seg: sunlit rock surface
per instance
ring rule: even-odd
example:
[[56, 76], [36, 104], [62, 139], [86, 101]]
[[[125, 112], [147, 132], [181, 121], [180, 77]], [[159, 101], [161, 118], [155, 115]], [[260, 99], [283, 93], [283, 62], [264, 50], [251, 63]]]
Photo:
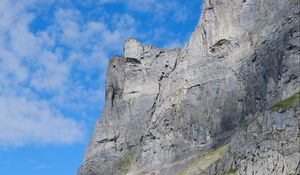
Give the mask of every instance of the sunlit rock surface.
[[[203, 6], [201, 18], [190, 39], [182, 49], [161, 49], [148, 45], [142, 45], [139, 41], [132, 39], [126, 41], [124, 45], [124, 56], [111, 58], [106, 80], [106, 104], [101, 118], [97, 121], [91, 141], [86, 151], [83, 164], [79, 170], [79, 175], [142, 174], [161, 174], [166, 175], [185, 174], [297, 174], [299, 170], [299, 104], [291, 109], [270, 111], [272, 105], [299, 92], [300, 59], [299, 54], [300, 33], [299, 20], [300, 2], [296, 0], [205, 0]], [[240, 129], [250, 120], [255, 120], [245, 129]], [[191, 165], [198, 166], [197, 161], [199, 166], [197, 172]], [[226, 149], [217, 151], [225, 145]], [[204, 162], [198, 160], [208, 160]]]

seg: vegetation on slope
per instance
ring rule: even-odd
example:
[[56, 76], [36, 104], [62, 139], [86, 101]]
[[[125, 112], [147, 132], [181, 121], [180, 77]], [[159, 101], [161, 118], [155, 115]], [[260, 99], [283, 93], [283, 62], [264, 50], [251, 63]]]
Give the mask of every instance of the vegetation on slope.
[[207, 153], [201, 156], [198, 157], [200, 158], [193, 163], [184, 171], [179, 175], [191, 175], [198, 174], [202, 173], [207, 169], [213, 164], [220, 159], [220, 158], [225, 152], [228, 148], [228, 144], [214, 150]]
[[299, 106], [300, 98], [300, 92], [297, 93], [283, 100], [278, 102], [271, 107], [270, 110], [272, 111], [282, 109], [291, 109]]
[[137, 150], [135, 149], [131, 149], [133, 150], [130, 150], [121, 157], [116, 163], [113, 168], [114, 175], [115, 174], [123, 175], [126, 174], [130, 171], [132, 163], [132, 160], [136, 159], [137, 154]]
[[229, 169], [226, 173], [225, 171], [225, 175], [232, 175], [237, 174], [235, 173], [239, 170], [237, 169]]

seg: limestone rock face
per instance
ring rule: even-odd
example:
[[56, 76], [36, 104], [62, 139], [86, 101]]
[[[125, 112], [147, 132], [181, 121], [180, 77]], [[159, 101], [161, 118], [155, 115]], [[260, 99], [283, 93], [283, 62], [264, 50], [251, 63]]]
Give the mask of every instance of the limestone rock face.
[[288, 109], [264, 112], [255, 114], [253, 118], [239, 128], [231, 140], [229, 149], [217, 163], [211, 165], [211, 166], [204, 174], [226, 174], [226, 172], [234, 172], [234, 174], [253, 174], [260, 175], [271, 174], [282, 175], [299, 174], [300, 170], [300, 122], [299, 118], [300, 114], [299, 105], [300, 93], [298, 93], [298, 97], [297, 105], [299, 106], [292, 109]]
[[127, 58], [136, 58], [136, 59], [140, 57], [143, 51], [143, 48], [140, 42], [134, 39], [130, 39], [126, 41], [125, 40], [124, 47], [124, 57]]
[[[270, 173], [269, 169], [276, 169], [276, 173], [280, 173], [277, 164], [284, 164], [285, 170], [281, 171], [292, 174], [299, 169], [299, 164], [291, 162], [299, 160], [299, 141], [299, 123], [299, 112], [289, 110], [281, 113], [267, 111], [273, 104], [298, 92], [300, 80], [300, 50], [299, 46], [300, 40], [299, 18], [300, 10], [298, 0], [241, 0], [237, 1], [227, 0], [209, 0], [204, 1], [201, 19], [187, 44], [182, 49], [161, 49], [148, 45], [142, 45], [139, 41], [132, 39], [126, 41], [124, 45], [124, 56], [111, 58], [106, 80], [106, 102], [102, 116], [96, 123], [93, 135], [84, 157], [84, 162], [79, 171], [78, 175], [143, 174], [155, 174], [172, 175], [181, 173], [202, 155], [213, 150], [222, 145], [230, 142], [229, 150], [236, 152], [224, 154], [232, 161], [228, 163], [213, 164], [216, 158], [222, 156], [214, 156], [208, 164], [215, 169], [203, 169], [199, 173], [216, 174], [227, 171], [236, 164], [234, 160], [244, 161], [234, 173], [245, 174], [254, 172]], [[268, 132], [260, 127], [265, 124], [265, 128], [271, 129], [278, 119], [278, 127], [275, 131], [282, 143], [272, 140], [264, 143], [262, 139], [267, 138]], [[262, 121], [250, 131], [240, 132], [239, 128], [247, 121], [258, 116]], [[281, 155], [275, 151], [265, 152], [273, 146], [288, 152], [287, 156]], [[255, 163], [248, 161], [250, 149], [254, 155]], [[264, 145], [254, 151], [252, 147], [258, 142]], [[255, 140], [247, 134], [259, 134], [260, 139]], [[268, 170], [263, 172], [259, 165], [265, 166]], [[272, 165], [267, 164], [270, 159], [274, 160]], [[294, 135], [291, 131], [298, 132], [298, 136]], [[239, 133], [244, 137], [236, 137]]]

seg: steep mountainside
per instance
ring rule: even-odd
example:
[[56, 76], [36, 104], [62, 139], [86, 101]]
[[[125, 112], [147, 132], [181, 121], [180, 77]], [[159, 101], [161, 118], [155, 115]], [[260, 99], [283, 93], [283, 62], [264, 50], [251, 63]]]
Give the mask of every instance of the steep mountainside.
[[300, 73], [300, 0], [205, 0], [203, 6], [201, 18], [188, 43], [182, 49], [161, 49], [148, 45], [143, 45], [132, 38], [124, 43], [124, 57], [113, 57], [110, 62], [106, 82], [106, 104], [101, 118], [97, 121], [92, 138], [85, 154], [84, 162], [79, 171], [78, 175], [143, 174], [160, 174], [164, 175], [185, 174], [298, 174], [300, 169], [299, 133], [300, 119], [299, 109]]

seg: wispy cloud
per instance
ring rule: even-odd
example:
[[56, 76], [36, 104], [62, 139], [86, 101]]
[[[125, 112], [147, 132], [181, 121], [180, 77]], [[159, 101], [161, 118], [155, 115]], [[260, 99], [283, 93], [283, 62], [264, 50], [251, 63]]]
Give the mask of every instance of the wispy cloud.
[[0, 146], [19, 146], [27, 144], [68, 144], [84, 140], [84, 118], [69, 116], [77, 112], [84, 117], [86, 111], [93, 110], [94, 105], [99, 104], [103, 91], [100, 87], [100, 82], [104, 76], [109, 53], [119, 50], [125, 37], [135, 32], [133, 27], [135, 20], [129, 15], [116, 16], [112, 18], [118, 21], [109, 26], [102, 20], [85, 20], [82, 13], [75, 9], [59, 8], [54, 11], [54, 19], [43, 30], [34, 32], [29, 29], [37, 16], [35, 9], [37, 1], [17, 1], [1, 0], [0, 5], [0, 80]]
[[7, 1], [3, 0], [1, 3], [1, 13], [0, 17], [1, 25], [0, 68], [0, 146], [17, 146], [29, 143], [71, 143], [83, 139], [83, 131], [80, 124], [73, 120], [66, 118], [58, 111], [52, 108], [51, 99], [44, 98], [34, 92], [34, 89], [41, 90], [55, 90], [59, 87], [64, 86], [64, 80], [66, 79], [68, 68], [59, 63], [55, 53], [50, 52], [45, 48], [44, 43], [49, 42], [40, 36], [36, 35], [29, 31], [29, 24], [34, 18], [34, 14], [25, 10], [31, 5], [23, 2], [18, 3], [13, 1]]
[[[188, 20], [192, 12], [188, 10], [191, 5], [189, 2], [183, 3], [173, 0], [160, 1], [156, 0], [139, 1], [135, 0], [102, 0], [96, 1], [88, 0], [83, 2], [67, 0], [63, 1], [52, 0], [48, 1], [30, 0], [0, 0], [0, 7], [0, 143], [0, 147], [20, 146], [28, 144], [70, 144], [84, 140], [86, 135], [86, 123], [90, 118], [89, 114], [97, 115], [100, 110], [101, 99], [103, 100], [104, 88], [103, 84], [108, 60], [112, 54], [121, 53], [123, 41], [130, 37], [136, 37], [151, 43], [159, 43], [163, 46], [170, 47], [178, 47], [183, 43], [184, 37], [180, 37], [166, 25], [170, 20], [178, 24]], [[104, 5], [108, 4], [121, 5], [126, 9], [121, 12], [109, 13], [104, 10]], [[148, 22], [139, 16], [144, 14], [151, 14]], [[79, 8], [89, 9], [89, 5], [95, 7], [90, 11], [84, 11]]]
[[80, 125], [74, 121], [70, 119], [64, 117], [56, 110], [51, 108], [50, 104], [46, 101], [29, 99], [25, 97], [15, 96], [11, 95], [7, 97], [3, 96], [0, 97], [0, 115], [1, 113], [0, 122], [0, 142], [2, 146], [16, 145], [16, 146], [25, 144], [26, 143], [39, 143], [46, 144], [50, 143], [67, 144], [72, 143], [83, 138], [83, 134]]
[[100, 4], [105, 4], [116, 3], [116, 2], [125, 4], [125, 5], [129, 11], [133, 11], [147, 13], [151, 13], [154, 18], [157, 22], [166, 22], [166, 20], [172, 20], [176, 22], [182, 22], [187, 21], [188, 17], [193, 16], [194, 11], [190, 10], [193, 5], [197, 2], [200, 4], [201, 0], [196, 0], [184, 1], [184, 2], [176, 0], [163, 0], [165, 1], [159, 0], [125, 0], [127, 1], [121, 0], [100, 0]]

